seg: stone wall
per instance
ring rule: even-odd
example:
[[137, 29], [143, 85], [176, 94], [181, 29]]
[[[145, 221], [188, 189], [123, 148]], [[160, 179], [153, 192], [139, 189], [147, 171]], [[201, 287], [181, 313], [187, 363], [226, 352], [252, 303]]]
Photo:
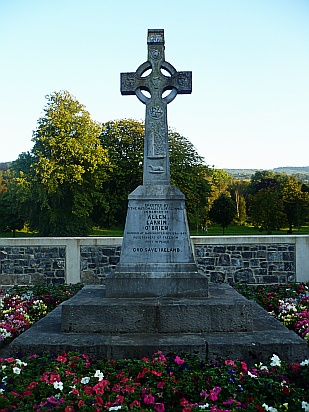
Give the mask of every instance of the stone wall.
[[[36, 238], [0, 239], [0, 287], [7, 287], [18, 284], [59, 283], [68, 283], [103, 284], [106, 276], [113, 271], [120, 258], [122, 238]], [[212, 281], [217, 282], [238, 281], [252, 283], [284, 283], [294, 281], [309, 281], [309, 236], [265, 236], [223, 237], [203, 236], [205, 237], [191, 237], [198, 266]]]
[[209, 276], [211, 282], [229, 282], [264, 283], [285, 283], [295, 281], [295, 245], [283, 244], [255, 245], [257, 244], [241, 245], [231, 245], [204, 245], [196, 246], [196, 259], [199, 269]]
[[65, 264], [66, 258], [65, 251], [65, 247], [57, 246], [36, 246], [4, 246], [0, 247], [0, 285], [13, 285], [17, 284], [22, 285], [48, 283], [48, 284], [65, 283]]
[[116, 265], [119, 261], [121, 249], [121, 246], [100, 246], [81, 246], [81, 283], [86, 284], [100, 284], [104, 283], [104, 280], [108, 274], [112, 273]]

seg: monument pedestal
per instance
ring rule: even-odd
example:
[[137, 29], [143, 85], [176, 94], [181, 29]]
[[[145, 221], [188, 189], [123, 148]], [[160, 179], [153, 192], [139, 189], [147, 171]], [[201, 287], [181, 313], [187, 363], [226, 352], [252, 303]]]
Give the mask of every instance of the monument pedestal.
[[205, 275], [199, 273], [195, 261], [189, 233], [185, 205], [185, 196], [176, 187], [168, 185], [149, 185], [140, 186], [128, 196], [128, 210], [120, 260], [115, 272], [106, 279], [106, 297], [121, 297], [125, 298], [138, 297], [206, 297], [208, 293], [208, 280]]
[[65, 302], [14, 340], [10, 346], [10, 355], [19, 356], [45, 353], [60, 354], [64, 351], [76, 351], [89, 354], [93, 358], [117, 359], [149, 357], [159, 349], [165, 354], [172, 353], [178, 354], [187, 353], [194, 354], [207, 361], [215, 361], [219, 359], [242, 359], [252, 366], [256, 363], [266, 363], [275, 352], [285, 362], [300, 361], [308, 358], [308, 346], [305, 341], [284, 326], [254, 302], [248, 301], [227, 284], [215, 285], [210, 284], [208, 298], [201, 299], [147, 298], [130, 299], [122, 298], [105, 298], [105, 287], [93, 285], [86, 286], [70, 300]]

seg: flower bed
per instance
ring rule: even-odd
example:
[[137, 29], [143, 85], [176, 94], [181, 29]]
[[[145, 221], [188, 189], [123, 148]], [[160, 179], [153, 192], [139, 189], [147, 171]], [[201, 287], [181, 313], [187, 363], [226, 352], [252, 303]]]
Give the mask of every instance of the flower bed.
[[246, 297], [254, 300], [267, 311], [281, 321], [285, 326], [294, 331], [304, 339], [309, 344], [309, 283], [303, 284], [275, 285], [263, 285], [255, 286], [243, 284], [238, 284], [234, 285], [237, 290]]
[[[0, 412], [29, 411], [41, 412], [55, 410], [67, 412], [78, 411], [123, 411], [186, 412], [203, 410], [212, 412], [245, 411], [296, 411], [309, 411], [309, 358], [300, 363], [286, 364], [274, 354], [267, 365], [258, 364], [253, 368], [249, 368], [246, 363], [240, 360], [224, 359], [215, 363], [207, 363], [193, 356], [176, 354], [165, 355], [158, 351], [152, 359], [111, 361], [103, 360], [92, 361], [86, 354], [64, 353], [60, 356], [42, 355], [33, 355], [21, 360], [13, 358], [0, 359]], [[70, 298], [80, 289], [81, 285], [46, 288], [17, 288], [1, 293], [1, 327], [2, 343], [8, 342], [64, 300]], [[270, 286], [250, 287], [236, 284], [237, 289], [248, 298], [253, 298], [266, 309], [287, 325], [300, 333], [307, 341], [308, 285]]]
[[91, 362], [88, 356], [71, 353], [55, 357], [34, 355], [22, 361], [14, 358], [3, 359], [0, 374], [1, 385], [0, 412], [19, 411], [40, 411], [56, 410], [68, 412], [77, 411], [110, 411], [114, 410], [133, 411], [179, 411], [184, 412], [204, 410], [213, 412], [238, 411], [309, 411], [309, 359], [299, 364], [287, 365], [274, 354], [268, 366], [260, 364], [251, 370], [243, 361], [226, 360], [215, 364], [208, 364], [192, 356], [179, 357], [172, 354], [166, 357], [159, 351], [152, 359]]
[[73, 296], [81, 287], [81, 285], [60, 285], [48, 287], [44, 286], [31, 287], [17, 287], [4, 291], [0, 291], [0, 347], [5, 345], [27, 329], [34, 323], [44, 316], [62, 302]]

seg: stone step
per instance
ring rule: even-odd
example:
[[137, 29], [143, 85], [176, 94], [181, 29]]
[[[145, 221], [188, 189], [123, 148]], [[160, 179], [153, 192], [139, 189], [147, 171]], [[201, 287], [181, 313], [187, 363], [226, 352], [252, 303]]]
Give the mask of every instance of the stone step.
[[219, 332], [253, 331], [252, 306], [250, 302], [227, 285], [220, 285], [212, 288], [208, 298], [118, 298], [106, 298], [104, 286], [86, 286], [70, 300], [63, 303], [62, 308], [62, 332], [88, 333], [186, 333]]
[[[54, 354], [59, 354], [64, 351], [76, 351], [88, 354], [94, 358], [120, 359], [125, 358], [141, 358], [145, 356], [150, 356], [159, 349], [166, 354], [172, 352], [177, 354], [186, 353], [195, 354], [207, 361], [213, 361], [219, 358], [243, 359], [250, 365], [261, 362], [265, 363], [274, 353], [287, 362], [301, 361], [309, 357], [308, 346], [305, 341], [284, 326], [253, 301], [251, 303], [253, 316], [253, 331], [184, 333], [124, 333], [66, 333], [61, 330], [63, 303], [48, 315], [14, 340], [10, 346], [10, 355], [15, 356], [31, 355], [46, 352]], [[233, 289], [221, 285], [217, 286], [210, 285], [210, 294], [213, 299], [225, 299], [229, 294], [233, 294]], [[92, 296], [102, 296], [102, 289], [93, 286]]]

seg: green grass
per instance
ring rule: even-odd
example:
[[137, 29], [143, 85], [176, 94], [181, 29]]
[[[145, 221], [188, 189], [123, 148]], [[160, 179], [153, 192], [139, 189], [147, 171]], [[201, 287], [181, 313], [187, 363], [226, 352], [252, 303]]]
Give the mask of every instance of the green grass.
[[[253, 236], [262, 235], [267, 235], [266, 231], [261, 232], [257, 229], [251, 226], [245, 226], [231, 225], [225, 229], [224, 236], [245, 236], [249, 235]], [[101, 237], [119, 237], [123, 236], [123, 229], [115, 228], [110, 229], [106, 229], [94, 228], [90, 236]], [[190, 231], [191, 236], [223, 236], [222, 227], [215, 225], [209, 225], [207, 233], [202, 231], [201, 229], [197, 230], [193, 228]], [[35, 237], [37, 233], [24, 231], [16, 231], [16, 238], [29, 237]], [[309, 226], [303, 226], [298, 233], [298, 230], [293, 230], [293, 235], [309, 235]], [[278, 230], [272, 232], [272, 235], [287, 235], [287, 228]], [[12, 232], [0, 232], [0, 238], [9, 238], [13, 237]]]
[[[249, 235], [253, 236], [262, 235], [267, 235], [267, 231], [260, 231], [252, 226], [246, 226], [233, 225], [226, 227], [224, 232], [224, 236], [244, 236]], [[191, 236], [223, 236], [223, 232], [221, 227], [216, 225], [209, 225], [208, 228], [208, 232], [206, 233], [201, 230], [191, 229], [190, 232]], [[293, 230], [293, 235], [309, 235], [309, 226], [303, 226], [298, 233], [298, 230]], [[287, 235], [288, 228], [284, 228], [284, 229], [272, 231], [271, 235]]]

